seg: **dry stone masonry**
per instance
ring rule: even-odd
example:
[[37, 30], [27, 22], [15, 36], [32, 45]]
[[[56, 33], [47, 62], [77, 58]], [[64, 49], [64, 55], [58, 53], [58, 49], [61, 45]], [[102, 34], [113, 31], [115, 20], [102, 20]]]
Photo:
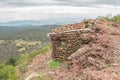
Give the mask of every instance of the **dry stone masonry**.
[[58, 60], [62, 61], [67, 60], [67, 59], [70, 55], [78, 50], [82, 45], [84, 42], [84, 44], [89, 43], [90, 39], [91, 40], [93, 39], [89, 37], [89, 33], [93, 30], [91, 30], [91, 25], [92, 27], [93, 23], [89, 24], [84, 22], [81, 22], [81, 24], [77, 24], [77, 23], [73, 25], [72, 24], [59, 27], [56, 28], [52, 30], [52, 33], [49, 33], [50, 38], [51, 36], [52, 50], [52, 57], [54, 60]]

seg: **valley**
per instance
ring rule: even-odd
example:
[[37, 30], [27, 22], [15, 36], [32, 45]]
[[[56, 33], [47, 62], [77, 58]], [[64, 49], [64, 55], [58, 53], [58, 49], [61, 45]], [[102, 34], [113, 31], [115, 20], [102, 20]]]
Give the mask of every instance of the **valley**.
[[42, 47], [49, 43], [50, 41], [49, 37], [47, 37], [47, 33], [49, 33], [51, 29], [51, 28], [59, 26], [57, 25], [44, 25], [42, 26], [24, 26], [26, 27], [22, 26], [21, 27], [17, 26], [15, 27], [9, 26], [10, 27], [6, 26], [8, 27], [4, 26], [0, 26], [0, 63], [1, 63], [10, 59], [11, 58], [15, 58], [15, 59], [19, 57], [19, 55], [26, 53], [32, 52], [33, 51], [38, 50]]

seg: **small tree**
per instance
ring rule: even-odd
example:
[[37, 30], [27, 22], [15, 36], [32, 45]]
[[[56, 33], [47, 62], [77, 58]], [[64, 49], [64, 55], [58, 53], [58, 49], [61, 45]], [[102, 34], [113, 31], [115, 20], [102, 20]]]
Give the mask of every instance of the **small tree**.
[[17, 80], [17, 75], [15, 69], [15, 67], [10, 65], [2, 65], [4, 66], [0, 66], [0, 80]]
[[7, 65], [11, 65], [15, 66], [16, 59], [12, 58], [10, 58], [6, 63]]

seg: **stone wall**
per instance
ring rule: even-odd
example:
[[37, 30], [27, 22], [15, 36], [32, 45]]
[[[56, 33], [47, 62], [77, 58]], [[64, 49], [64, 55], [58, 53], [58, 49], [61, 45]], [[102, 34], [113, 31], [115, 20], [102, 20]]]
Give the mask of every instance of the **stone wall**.
[[81, 30], [66, 32], [58, 33], [50, 34], [51, 38], [52, 46], [52, 58], [56, 60], [61, 60], [59, 61], [67, 60], [67, 59], [70, 55], [76, 51], [81, 47], [83, 43], [88, 43], [90, 40], [91, 39], [87, 36], [90, 31], [90, 29], [79, 29]]
[[89, 33], [91, 32], [91, 25], [89, 26], [88, 24], [84, 24], [84, 22], [80, 23], [77, 23], [73, 25], [71, 24], [55, 28], [51, 31], [53, 32], [48, 35], [51, 37], [52, 49], [52, 57], [54, 60], [58, 60], [62, 61], [67, 60], [67, 59], [71, 54], [75, 52], [81, 47], [83, 43], [85, 44], [89, 43], [90, 39], [91, 41], [92, 39], [93, 38], [89, 37]]

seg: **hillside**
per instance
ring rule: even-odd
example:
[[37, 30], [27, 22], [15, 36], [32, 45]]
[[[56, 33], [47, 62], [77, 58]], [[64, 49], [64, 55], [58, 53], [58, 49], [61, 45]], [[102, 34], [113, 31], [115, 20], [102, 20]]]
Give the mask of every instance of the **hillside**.
[[[69, 37], [67, 36], [63, 36], [61, 37], [61, 34], [65, 33], [72, 33], [75, 31], [80, 32], [78, 31], [82, 31], [80, 37], [80, 45], [78, 49], [74, 51], [75, 46], [71, 51], [73, 50], [73, 52], [70, 56], [68, 55], [64, 57], [68, 59], [60, 60], [54, 60], [58, 57], [64, 56], [65, 52], [64, 54], [56, 54], [58, 56], [56, 57], [52, 56], [54, 55], [54, 49], [55, 49], [53, 45], [57, 45], [52, 39], [52, 45], [47, 45], [42, 48], [39, 50], [27, 53], [20, 55], [18, 59], [14, 60], [15, 59], [10, 59], [10, 60], [2, 64], [0, 64], [0, 79], [7, 80], [56, 80], [120, 80], [120, 67], [119, 69], [120, 63], [120, 23], [115, 21], [103, 19], [87, 19], [89, 20], [85, 20], [80, 23], [71, 24], [65, 25], [52, 29], [51, 34], [56, 34], [62, 38]], [[59, 47], [55, 46], [58, 48], [59, 52], [63, 51], [67, 52], [65, 50], [67, 44], [62, 43], [62, 46]], [[88, 29], [89, 27], [90, 31], [84, 31], [84, 30]], [[72, 34], [73, 39], [77, 39]], [[75, 36], [79, 38], [79, 35]], [[49, 37], [53, 37], [55, 36], [51, 36]], [[59, 39], [55, 41], [57, 41], [60, 39], [56, 38]], [[76, 42], [78, 41], [73, 41]]]
[[13, 26], [15, 27], [11, 26], [0, 26], [0, 39], [3, 40], [12, 40], [19, 39], [30, 40], [34, 40], [47, 41], [48, 43], [49, 40], [47, 36], [46, 37], [47, 33], [49, 33], [52, 27], [53, 28], [58, 26], [60, 25], [46, 25], [38, 26], [34, 26], [30, 25], [32, 26]]
[[[47, 38], [47, 33], [49, 33], [52, 27], [53, 28], [59, 26], [57, 25], [44, 25], [40, 26], [0, 26], [0, 63], [2, 63], [2, 62], [10, 59], [11, 58], [16, 58], [21, 54], [27, 53], [35, 50], [38, 50], [43, 46], [49, 43], [47, 42], [50, 42], [50, 38], [48, 36]], [[22, 44], [18, 46], [17, 44], [21, 43], [19, 44]]]
[[[120, 24], [116, 22], [109, 21], [96, 19], [97, 20], [87, 20], [89, 23], [94, 22], [94, 26], [92, 26], [92, 32], [87, 34], [86, 36], [83, 36], [84, 40], [88, 39], [87, 37], [93, 38], [87, 43], [83, 41], [82, 46], [78, 50], [68, 57], [68, 61], [63, 61], [62, 63], [58, 61], [54, 61], [52, 58], [51, 50], [46, 53], [44, 54], [46, 55], [38, 55], [32, 59], [32, 61], [27, 66], [27, 71], [23, 74], [19, 74], [20, 78], [25, 78], [25, 80], [65, 80], [120, 80], [120, 67], [119, 69], [120, 63]], [[78, 24], [73, 24], [62, 26], [61, 27], [69, 26], [70, 28], [70, 25], [74, 26], [78, 26], [82, 23], [76, 23]], [[85, 22], [87, 21], [82, 21]]]

